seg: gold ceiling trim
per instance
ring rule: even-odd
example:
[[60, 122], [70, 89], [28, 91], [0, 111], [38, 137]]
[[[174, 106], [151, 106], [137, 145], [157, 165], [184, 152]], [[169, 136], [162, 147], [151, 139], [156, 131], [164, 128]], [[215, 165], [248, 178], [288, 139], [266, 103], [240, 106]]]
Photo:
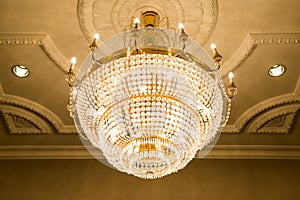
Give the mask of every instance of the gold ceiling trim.
[[225, 61], [220, 70], [220, 72], [223, 78], [227, 76], [229, 72], [237, 70], [242, 64], [243, 62], [249, 58], [256, 48], [257, 46], [274, 45], [300, 45], [300, 33], [249, 33], [244, 40], [240, 46], [230, 58], [226, 61]]
[[7, 105], [17, 107], [21, 110], [23, 109], [28, 111], [32, 113], [37, 116], [41, 117], [46, 120], [56, 129], [57, 133], [62, 134], [73, 134], [77, 133], [77, 131], [74, 125], [65, 125], [60, 118], [51, 111], [45, 107], [31, 100], [16, 96], [7, 94], [5, 94], [2, 88], [1, 83], [0, 86], [0, 105], [2, 106]]
[[262, 134], [269, 133], [282, 134], [289, 133], [291, 127], [295, 119], [297, 112], [300, 108], [300, 103], [296, 104], [279, 106], [281, 107], [277, 107], [260, 115], [252, 122], [247, 131], [247, 132], [252, 133], [264, 133]]
[[69, 62], [57, 47], [48, 34], [40, 33], [0, 33], [0, 45], [11, 45], [26, 46], [30, 47], [31, 46], [39, 46], [48, 57], [59, 69], [65, 73], [69, 70], [68, 69]]
[[[197, 153], [195, 157], [197, 159], [201, 158], [202, 159], [300, 159], [300, 146], [284, 145], [215, 145], [211, 152], [204, 158]], [[0, 160], [4, 160], [13, 159], [11, 160], [26, 159], [94, 159], [94, 157], [88, 152], [84, 146], [74, 145], [20, 145], [16, 146], [13, 145], [9, 146], [0, 146]], [[104, 155], [99, 155], [98, 158], [100, 159], [104, 159]]]
[[7, 105], [0, 104], [0, 112], [2, 112], [4, 120], [7, 126], [9, 134], [49, 134], [52, 132], [50, 128], [45, 121], [34, 113], [20, 108], [15, 106]]
[[[275, 109], [282, 106], [293, 105], [291, 108], [294, 108], [289, 112], [296, 112], [300, 107], [300, 78], [298, 78], [298, 80], [293, 92], [287, 94], [281, 95], [268, 99], [257, 104], [249, 109], [245, 112], [231, 125], [226, 125], [223, 129], [222, 133], [241, 133], [246, 125], [251, 122], [251, 120], [255, 117], [260, 115], [264, 112], [268, 110]], [[270, 119], [274, 118], [273, 113], [274, 112], [269, 112], [270, 115], [266, 115], [265, 118]], [[254, 132], [253, 129], [250, 129], [250, 132]]]

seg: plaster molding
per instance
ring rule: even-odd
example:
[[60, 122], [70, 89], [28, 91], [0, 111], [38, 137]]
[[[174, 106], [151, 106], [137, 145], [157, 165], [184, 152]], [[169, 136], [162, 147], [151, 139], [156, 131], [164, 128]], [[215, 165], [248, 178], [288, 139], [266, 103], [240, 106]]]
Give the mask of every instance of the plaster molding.
[[33, 101], [20, 97], [12, 95], [6, 94], [4, 92], [0, 83], [0, 104], [2, 107], [5, 106], [13, 106], [19, 109], [28, 111], [36, 115], [44, 118], [45, 119], [56, 129], [57, 133], [62, 134], [73, 134], [77, 133], [76, 129], [74, 125], [64, 125], [60, 118], [51, 111], [45, 107]]
[[[112, 2], [109, 1], [105, 2], [98, 0], [78, 0], [77, 14], [80, 26], [83, 33], [88, 42], [92, 41], [94, 33], [98, 33], [106, 38], [120, 32], [124, 31], [132, 21], [132, 17], [140, 17], [140, 13], [148, 10], [152, 10], [157, 12], [161, 18], [168, 17], [169, 23], [169, 27], [177, 29], [178, 23], [181, 22], [185, 24], [190, 37], [196, 39], [200, 44], [204, 44], [210, 37], [216, 25], [217, 21], [218, 11], [217, 0], [194, 0], [189, 3], [189, 13], [197, 13], [197, 15], [192, 15], [184, 13], [184, 7], [186, 3], [179, 0], [167, 0], [163, 1], [159, 0], [152, 0], [148, 1], [140, 0], [116, 0]], [[166, 22], [161, 24], [166, 25]]]
[[247, 131], [247, 132], [252, 133], [289, 133], [289, 131], [294, 120], [297, 112], [300, 108], [300, 104], [294, 104], [285, 106], [273, 109], [261, 115], [256, 119], [252, 122]]
[[92, 16], [92, 11], [93, 1], [85, 0], [78, 0], [77, 12], [78, 18], [79, 23], [83, 34], [89, 43], [93, 40], [93, 35], [97, 32], [94, 26], [93, 27]]
[[31, 112], [13, 106], [5, 105], [0, 104], [0, 111], [2, 112], [4, 120], [8, 128], [10, 134], [47, 134], [51, 133], [51, 130], [47, 123], [46, 123], [39, 117]]
[[[163, 0], [165, 1], [157, 0], [152, 0], [148, 1], [140, 0], [115, 0], [113, 4], [112, 8], [110, 12], [110, 19], [115, 33], [118, 33], [124, 30], [124, 28], [131, 23], [133, 18], [140, 17], [141, 13], [148, 11], [153, 11], [157, 12], [160, 18], [168, 17], [170, 27], [176, 28], [179, 22], [185, 23], [185, 14], [184, 9], [182, 3], [178, 0]], [[198, 14], [201, 16], [199, 20], [202, 21], [203, 10]], [[203, 1], [197, 1], [196, 4], [201, 3]], [[94, 9], [94, 13], [98, 11]], [[97, 0], [94, 1], [97, 2]]]
[[221, 74], [224, 79], [227, 76], [230, 71], [235, 71], [245, 60], [249, 58], [249, 57], [253, 52], [256, 48], [257, 46], [262, 45], [299, 45], [300, 43], [300, 33], [249, 33], [244, 40], [241, 45], [233, 55], [221, 66], [220, 71]]
[[66, 73], [68, 70], [69, 63], [68, 61], [60, 51], [54, 43], [51, 38], [48, 34], [36, 33], [37, 34], [25, 33], [0, 33], [0, 45], [13, 45], [34, 46], [39, 46], [43, 51], [56, 66], [62, 71]]
[[28, 118], [26, 119], [22, 117], [10, 113], [6, 113], [4, 114], [3, 114], [5, 121], [8, 127], [10, 135], [11, 134], [41, 134], [40, 127], [29, 119]]
[[[299, 77], [295, 88], [293, 92], [288, 94], [281, 95], [268, 99], [257, 104], [249, 109], [245, 112], [231, 125], [226, 125], [223, 129], [222, 133], [241, 133], [241, 132], [248, 123], [255, 117], [269, 110], [284, 106], [291, 105], [292, 110], [289, 111], [291, 112], [295, 112], [299, 109], [300, 105], [300, 79]], [[272, 114], [275, 112], [269, 112], [270, 116], [266, 115], [265, 118], [270, 119], [272, 119]], [[255, 127], [249, 126], [251, 127], [251, 131], [256, 128], [257, 128], [257, 125], [252, 125]]]
[[[300, 146], [280, 145], [215, 145], [213, 149], [204, 159], [300, 159]], [[0, 146], [0, 160], [17, 159], [95, 159], [85, 148], [84, 146], [74, 145], [68, 145], [70, 146], [62, 145], [57, 146], [45, 145], [40, 146], [36, 145], [32, 146], [27, 145], [25, 146]], [[97, 159], [104, 159], [103, 155], [99, 155]], [[200, 159], [197, 153], [195, 159]]]
[[217, 23], [218, 17], [218, 1], [216, 0], [206, 0], [202, 2], [204, 11], [205, 13], [203, 21], [202, 19], [201, 29], [199, 33], [194, 39], [198, 41], [201, 45], [204, 45], [208, 40], [212, 34], [214, 30]]

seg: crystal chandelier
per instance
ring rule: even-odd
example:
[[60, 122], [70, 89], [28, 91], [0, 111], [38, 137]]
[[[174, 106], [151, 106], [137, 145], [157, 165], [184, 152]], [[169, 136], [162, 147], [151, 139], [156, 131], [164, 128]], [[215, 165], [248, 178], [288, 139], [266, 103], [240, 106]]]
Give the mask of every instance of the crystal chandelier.
[[159, 178], [182, 169], [195, 157], [196, 153], [209, 144], [220, 133], [228, 118], [230, 107], [230, 99], [238, 92], [232, 80], [234, 74], [230, 74], [230, 83], [228, 87], [228, 95], [226, 95], [221, 77], [218, 70], [222, 62], [222, 57], [218, 52], [214, 44], [210, 45], [213, 51], [213, 59], [210, 58], [202, 47], [194, 41], [185, 33], [183, 25], [179, 23], [179, 31], [172, 29], [159, 27], [160, 21], [158, 14], [152, 11], [142, 12], [141, 19], [136, 18], [128, 30], [102, 42], [98, 45], [99, 35], [95, 34], [94, 40], [89, 48], [90, 52], [75, 75], [74, 70], [76, 59], [72, 57], [70, 69], [67, 76], [71, 91], [68, 109], [81, 136], [86, 139], [95, 147], [101, 150], [109, 164], [120, 171], [147, 179]]

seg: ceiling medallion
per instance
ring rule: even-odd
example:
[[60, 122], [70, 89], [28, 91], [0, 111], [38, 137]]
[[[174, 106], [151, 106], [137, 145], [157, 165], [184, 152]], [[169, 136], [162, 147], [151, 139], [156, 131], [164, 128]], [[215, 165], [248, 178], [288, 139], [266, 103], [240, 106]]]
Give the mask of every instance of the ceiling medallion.
[[[103, 40], [113, 35], [129, 29], [128, 22], [133, 20], [136, 17], [140, 17], [141, 13], [148, 11], [154, 11], [161, 17], [160, 27], [177, 27], [178, 23], [183, 22], [185, 23], [185, 29], [189, 32], [189, 36], [197, 41], [201, 44], [204, 44], [210, 37], [216, 25], [218, 13], [217, 4], [217, 0], [192, 0], [188, 1], [172, 0], [146, 0], [148, 1], [140, 0], [117, 0], [111, 1], [89, 0], [78, 0], [78, 17], [81, 30], [88, 41], [92, 41], [92, 37], [94, 33], [98, 32]], [[185, 9], [189, 11], [188, 13], [184, 12]]]
[[179, 31], [167, 28], [159, 27], [161, 18], [154, 10], [142, 12], [141, 19], [137, 18], [129, 25], [131, 29], [107, 39], [98, 45], [99, 34], [95, 34], [94, 39], [89, 48], [90, 52], [75, 76], [74, 69], [77, 60], [72, 58], [70, 68], [67, 76], [71, 91], [68, 109], [75, 122], [78, 132], [95, 147], [101, 150], [108, 163], [118, 170], [141, 178], [150, 179], [158, 178], [177, 171], [185, 167], [195, 156], [197, 152], [213, 145], [212, 141], [217, 139], [229, 116], [230, 100], [237, 93], [237, 89], [233, 81], [233, 73], [229, 77], [230, 81], [227, 96], [220, 74], [218, 70], [223, 61], [214, 44], [210, 45], [213, 51], [213, 60], [202, 47], [190, 38], [185, 32], [183, 24], [179, 24]]

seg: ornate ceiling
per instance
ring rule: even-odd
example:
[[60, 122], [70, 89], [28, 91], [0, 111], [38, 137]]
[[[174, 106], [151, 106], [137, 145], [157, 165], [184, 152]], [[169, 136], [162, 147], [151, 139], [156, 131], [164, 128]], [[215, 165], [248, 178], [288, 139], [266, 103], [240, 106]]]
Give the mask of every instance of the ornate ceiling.
[[[215, 42], [225, 61], [220, 70], [226, 84], [229, 82], [226, 77], [229, 71], [234, 71], [239, 92], [238, 96], [233, 99], [232, 114], [215, 148], [208, 156], [212, 158], [300, 158], [300, 119], [299, 115], [300, 101], [300, 70], [298, 58], [300, 54], [300, 31], [299, 27], [300, 17], [298, 10], [300, 2], [291, 0], [240, 1], [234, 0], [168, 0], [164, 1], [122, 0], [105, 1], [99, 0], [58, 0], [46, 1], [6, 0], [1, 2], [0, 17], [0, 159], [41, 158], [91, 158], [82, 146], [73, 123], [66, 108], [69, 92], [65, 78], [65, 74], [69, 67], [69, 59], [75, 55], [82, 62], [94, 32], [99, 32], [103, 41], [114, 34], [127, 29], [131, 20], [145, 10], [153, 10], [159, 12], [164, 26], [176, 27], [179, 22], [183, 22], [189, 35], [203, 45], [209, 52], [209, 43]], [[17, 64], [27, 65], [30, 70], [30, 76], [26, 78], [18, 78], [11, 73], [11, 67]], [[276, 64], [284, 64], [288, 71], [282, 76], [276, 78], [268, 76], [268, 68]]]

